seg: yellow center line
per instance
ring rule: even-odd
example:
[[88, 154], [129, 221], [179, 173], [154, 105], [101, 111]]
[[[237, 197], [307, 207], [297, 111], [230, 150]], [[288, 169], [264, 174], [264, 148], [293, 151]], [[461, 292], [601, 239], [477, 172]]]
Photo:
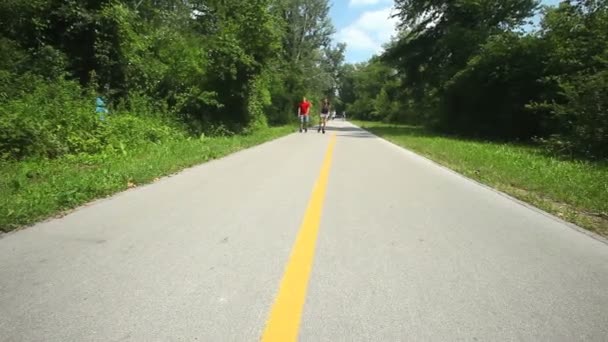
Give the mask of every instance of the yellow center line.
[[300, 322], [303, 308], [305, 301], [308, 282], [312, 267], [322, 211], [336, 139], [336, 135], [332, 134], [321, 169], [319, 177], [314, 187], [296, 240], [292, 249], [291, 255], [283, 276], [280, 287], [262, 337], [262, 342], [282, 342], [297, 341]]

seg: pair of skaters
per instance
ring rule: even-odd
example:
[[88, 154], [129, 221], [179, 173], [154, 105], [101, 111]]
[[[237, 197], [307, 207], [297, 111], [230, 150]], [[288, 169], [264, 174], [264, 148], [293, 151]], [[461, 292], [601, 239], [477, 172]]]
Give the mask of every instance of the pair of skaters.
[[[298, 115], [300, 119], [300, 132], [307, 132], [308, 126], [310, 119], [310, 110], [312, 105], [305, 96], [302, 101], [298, 107]], [[322, 101], [321, 106], [320, 119], [318, 128], [318, 132], [325, 134], [326, 123], [330, 112], [330, 103], [327, 97]]]

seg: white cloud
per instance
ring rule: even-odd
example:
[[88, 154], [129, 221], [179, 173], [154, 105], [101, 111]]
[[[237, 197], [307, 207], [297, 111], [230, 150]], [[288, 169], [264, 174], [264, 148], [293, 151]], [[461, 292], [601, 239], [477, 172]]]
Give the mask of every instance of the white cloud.
[[341, 30], [338, 34], [338, 40], [342, 42], [346, 42], [348, 48], [358, 50], [366, 50], [368, 51], [377, 49], [377, 43], [368, 33], [361, 29], [352, 25]]
[[[395, 35], [396, 29], [397, 19], [390, 17], [392, 8], [388, 7], [380, 10], [363, 12], [356, 21], [340, 30], [337, 35], [336, 39], [341, 42], [345, 42], [348, 49], [356, 50], [374, 53], [378, 53], [382, 51], [382, 45], [390, 40], [391, 36]], [[372, 1], [370, 0], [358, 0], [361, 1]]]
[[382, 3], [387, 3], [391, 1], [389, 0], [350, 0], [349, 5], [349, 7], [354, 7], [367, 6], [376, 5]]

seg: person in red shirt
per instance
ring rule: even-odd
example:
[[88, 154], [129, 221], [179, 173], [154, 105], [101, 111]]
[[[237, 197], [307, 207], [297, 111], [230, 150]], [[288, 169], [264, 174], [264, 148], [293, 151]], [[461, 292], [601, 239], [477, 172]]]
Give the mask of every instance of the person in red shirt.
[[298, 115], [300, 119], [300, 132], [305, 131], [303, 132], [307, 132], [308, 124], [310, 120], [310, 116], [309, 116], [311, 105], [311, 103], [306, 99], [308, 98], [304, 97], [301, 103], [299, 104], [298, 109]]

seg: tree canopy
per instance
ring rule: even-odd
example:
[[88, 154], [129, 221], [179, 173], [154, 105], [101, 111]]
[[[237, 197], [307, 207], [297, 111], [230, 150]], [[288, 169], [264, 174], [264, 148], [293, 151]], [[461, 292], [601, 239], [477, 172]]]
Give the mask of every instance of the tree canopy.
[[[387, 46], [383, 54], [363, 64], [342, 66], [345, 77], [341, 79], [340, 87], [346, 110], [357, 117], [416, 123], [448, 133], [478, 138], [525, 141], [542, 144], [556, 153], [595, 159], [608, 157], [608, 0], [583, 0], [563, 1], [556, 7], [540, 6], [537, 0], [396, 0], [395, 5], [401, 31]], [[531, 30], [526, 26], [537, 12], [542, 15], [539, 29]]]
[[297, 100], [305, 95], [313, 99], [336, 93], [338, 71], [344, 59], [344, 46], [335, 44], [331, 40], [334, 28], [328, 15], [329, 5], [327, 0], [8, 0], [0, 2], [0, 133], [0, 158], [21, 158], [30, 155], [54, 156], [81, 151], [106, 144], [100, 131], [107, 129], [94, 116], [94, 99], [103, 96], [113, 113], [130, 114], [139, 121], [154, 113], [162, 113], [165, 119], [187, 128], [190, 134], [238, 133], [270, 124], [281, 124], [293, 119]]

